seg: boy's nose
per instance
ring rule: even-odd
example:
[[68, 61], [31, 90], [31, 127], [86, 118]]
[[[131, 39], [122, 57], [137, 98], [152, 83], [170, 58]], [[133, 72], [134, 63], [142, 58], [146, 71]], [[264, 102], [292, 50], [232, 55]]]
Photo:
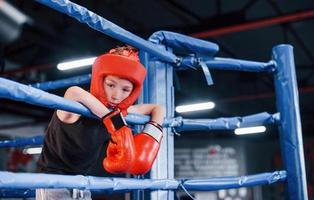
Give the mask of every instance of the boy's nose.
[[112, 100], [117, 100], [120, 99], [116, 96], [112, 96]]
[[112, 95], [112, 99], [115, 100], [119, 100], [119, 92], [118, 91], [114, 91]]

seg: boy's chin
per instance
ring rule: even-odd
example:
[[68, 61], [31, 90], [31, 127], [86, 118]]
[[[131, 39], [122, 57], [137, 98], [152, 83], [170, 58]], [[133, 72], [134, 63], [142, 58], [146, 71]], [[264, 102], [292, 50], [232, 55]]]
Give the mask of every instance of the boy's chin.
[[117, 105], [109, 105], [109, 109], [116, 109], [117, 107]]
[[114, 104], [110, 103], [108, 104], [110, 108], [116, 108], [117, 106], [117, 104]]

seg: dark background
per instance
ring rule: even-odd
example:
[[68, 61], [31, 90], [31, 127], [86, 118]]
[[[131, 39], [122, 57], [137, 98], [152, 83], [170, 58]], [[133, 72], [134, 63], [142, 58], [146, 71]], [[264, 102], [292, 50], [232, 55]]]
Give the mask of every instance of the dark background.
[[[306, 0], [295, 1], [291, 0], [245, 0], [241, 1], [215, 0], [164, 0], [158, 1], [94, 0], [92, 1], [72, 1], [83, 6], [123, 28], [145, 39], [156, 31], [163, 30], [171, 31], [201, 38], [219, 44], [220, 50], [216, 56], [266, 62], [271, 59], [271, 51], [274, 46], [283, 43], [294, 45], [296, 69], [299, 91], [303, 135], [307, 144], [313, 136], [313, 129], [314, 109], [312, 105], [314, 88], [314, 1]], [[84, 57], [95, 56], [105, 52], [121, 43], [88, 27], [71, 18], [52, 9], [30, 0], [9, 0], [11, 1], [0, 1], [0, 76], [26, 84], [59, 79], [90, 73], [90, 68], [61, 72], [57, 70], [56, 64], [63, 61]], [[243, 116], [265, 111], [271, 113], [276, 112], [273, 82], [272, 76], [268, 74], [210, 70], [215, 84], [211, 87], [207, 86], [203, 73], [199, 70], [189, 70], [175, 72], [175, 99], [176, 105], [194, 102], [213, 101], [217, 104], [214, 110], [180, 114], [187, 118], [209, 118]], [[42, 134], [50, 118], [52, 111], [47, 109], [9, 100], [1, 100], [0, 107], [0, 134], [4, 137], [24, 137]], [[255, 147], [254, 152], [266, 151], [263, 143], [274, 152], [278, 143], [278, 132], [272, 127], [268, 127], [266, 134], [258, 135], [242, 136], [250, 150], [255, 146], [250, 144], [261, 144]], [[203, 132], [183, 133], [179, 140], [190, 141], [193, 137], [200, 138], [205, 138], [212, 141], [218, 138], [237, 140], [231, 131], [215, 131], [207, 133]], [[11, 5], [25, 16], [26, 20], [16, 21], [2, 10], [4, 2]], [[248, 166], [248, 172], [256, 173], [263, 165], [255, 164]], [[63, 95], [64, 89], [50, 91], [59, 95]], [[270, 162], [264, 165], [271, 166]]]
[[[188, 0], [180, 1], [171, 0], [165, 1], [157, 1], [95, 0], [93, 1], [74, 1], [127, 30], [146, 39], [155, 31], [164, 30], [177, 32], [188, 35], [198, 35], [205, 32], [211, 33], [200, 38], [216, 43], [221, 47], [217, 56], [266, 62], [271, 59], [271, 50], [275, 45], [286, 43], [294, 45], [296, 67], [300, 97], [300, 104], [304, 135], [310, 136], [313, 128], [313, 108], [311, 104], [313, 100], [314, 82], [314, 41], [312, 37], [314, 30], [314, 1], [275, 1], [271, 0], [263, 1], [210, 1], [200, 0], [192, 1]], [[65, 72], [61, 72], [56, 69], [56, 64], [62, 61], [98, 55], [117, 45], [122, 45], [119, 41], [114, 40], [63, 14], [33, 1], [12, 0], [8, 2], [26, 16], [28, 20], [19, 24], [3, 12], [0, 12], [1, 19], [0, 40], [1, 76], [24, 83], [33, 83], [69, 77], [76, 75], [90, 73], [90, 68]], [[184, 114], [183, 117], [209, 117], [213, 118], [223, 116], [247, 115], [262, 111], [275, 112], [275, 102], [272, 76], [266, 74], [211, 70], [215, 86], [208, 87], [201, 70], [187, 70], [175, 73], [176, 105], [211, 100], [216, 103], [216, 108], [211, 111]], [[2, 113], [0, 117], [6, 114], [18, 114], [17, 126], [22, 116], [36, 123], [49, 119], [50, 111], [44, 109], [8, 101], [2, 101], [1, 106]], [[260, 24], [254, 28], [245, 28], [246, 24]], [[290, 16], [283, 24], [277, 22]], [[55, 93], [62, 95], [64, 91], [58, 89]], [[7, 127], [1, 125], [4, 121], [0, 120], [0, 130]], [[231, 27], [236, 27], [238, 31], [232, 31]], [[219, 33], [212, 32], [216, 30], [223, 30]]]

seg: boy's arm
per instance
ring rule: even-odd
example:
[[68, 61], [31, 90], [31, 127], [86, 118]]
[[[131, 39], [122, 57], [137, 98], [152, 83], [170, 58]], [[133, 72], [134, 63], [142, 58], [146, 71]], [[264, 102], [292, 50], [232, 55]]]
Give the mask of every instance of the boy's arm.
[[146, 115], [150, 115], [151, 117], [151, 121], [154, 121], [161, 125], [163, 124], [163, 122], [165, 115], [165, 111], [164, 107], [161, 106], [157, 104], [137, 104], [139, 105], [134, 105], [130, 107], [129, 106], [128, 112], [131, 113], [141, 114]]
[[[91, 112], [100, 118], [107, 114], [109, 111], [107, 107], [101, 103], [98, 99], [88, 92], [81, 88], [77, 86], [73, 86], [73, 87], [68, 88], [66, 92], [65, 93], [64, 98], [67, 98], [80, 103], [87, 107]], [[62, 110], [57, 110], [57, 115], [60, 120], [66, 123], [73, 123], [79, 119], [80, 115], [78, 114]]]

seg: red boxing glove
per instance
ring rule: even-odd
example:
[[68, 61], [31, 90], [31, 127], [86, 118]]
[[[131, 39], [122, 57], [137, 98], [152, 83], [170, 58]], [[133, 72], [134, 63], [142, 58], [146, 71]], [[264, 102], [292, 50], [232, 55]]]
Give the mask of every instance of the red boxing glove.
[[141, 133], [137, 134], [134, 138], [134, 142], [136, 150], [136, 154], [134, 163], [128, 172], [131, 174], [136, 175], [141, 175], [146, 173], [150, 170], [159, 150], [160, 144], [162, 137], [162, 127], [157, 123], [153, 121], [151, 121], [146, 124], [144, 129]]
[[135, 157], [135, 148], [133, 139], [133, 135], [131, 129], [127, 125], [120, 111], [113, 111], [103, 117], [103, 123], [107, 129], [108, 132], [111, 136], [111, 140], [108, 145], [106, 154], [107, 154], [103, 161], [103, 166], [105, 170], [111, 173], [126, 173], [133, 164]]

